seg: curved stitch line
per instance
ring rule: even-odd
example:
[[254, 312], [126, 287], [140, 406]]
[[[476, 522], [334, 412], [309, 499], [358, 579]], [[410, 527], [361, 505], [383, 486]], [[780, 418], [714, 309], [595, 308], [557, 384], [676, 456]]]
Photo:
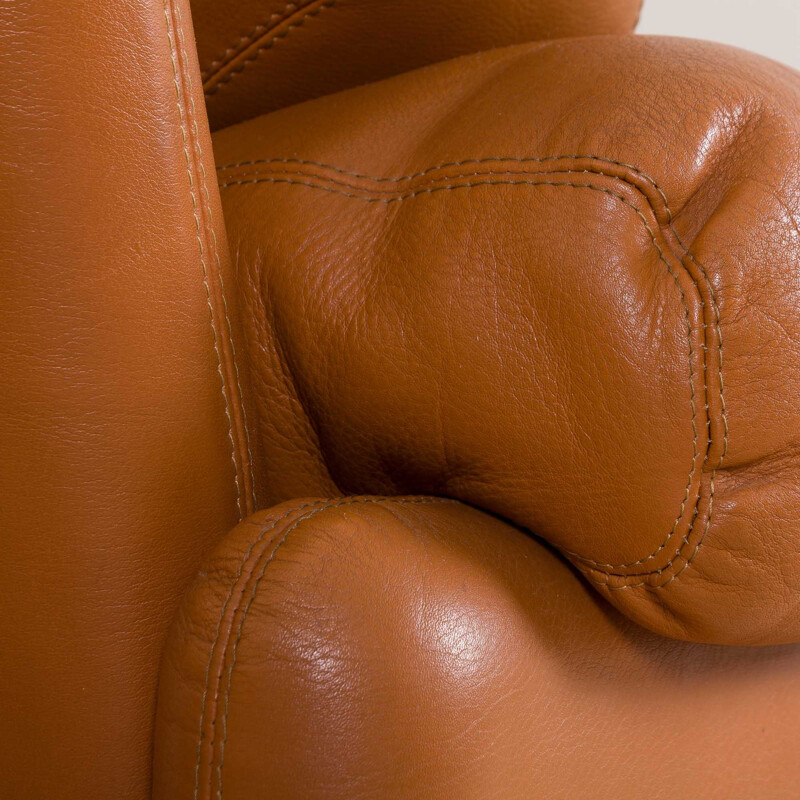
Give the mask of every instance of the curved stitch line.
[[[197, 800], [199, 791], [199, 776], [201, 761], [202, 745], [204, 738], [203, 724], [205, 720], [207, 703], [210, 686], [210, 672], [220, 637], [222, 625], [235, 589], [256, 546], [263, 540], [266, 535], [277, 527], [279, 523], [295, 513], [321, 505], [328, 501], [321, 500], [314, 503], [307, 503], [292, 507], [281, 516], [277, 518], [268, 526], [263, 527], [259, 535], [250, 545], [239, 565], [238, 571], [230, 585], [228, 592], [223, 602], [222, 609], [216, 627], [208, 662], [206, 667], [199, 722], [195, 774], [194, 799]], [[213, 748], [213, 737], [211, 743]]]
[[610, 164], [630, 170], [652, 185], [663, 201], [668, 218], [671, 224], [673, 216], [665, 193], [657, 182], [649, 175], [631, 164], [590, 154], [568, 154], [543, 157], [526, 157], [496, 156], [466, 159], [457, 161], [445, 162], [427, 168], [418, 172], [402, 176], [378, 177], [339, 168], [333, 165], [318, 161], [293, 158], [276, 158], [242, 161], [217, 167], [218, 172], [245, 166], [276, 164], [295, 164], [303, 166], [316, 166], [347, 176], [368, 180], [377, 183], [399, 183], [412, 180], [447, 168], [498, 162], [523, 164], [573, 160], [590, 160]]
[[715, 326], [718, 343], [718, 368], [719, 394], [721, 410], [721, 420], [723, 424], [723, 449], [714, 473], [720, 469], [728, 451], [729, 441], [729, 428], [724, 395], [722, 334], [720, 312], [715, 290], [704, 267], [700, 262], [683, 242], [671, 224], [670, 228], [675, 236], [677, 241], [688, 257], [699, 269], [708, 288], [715, 316]]
[[[607, 189], [590, 184], [530, 180], [506, 181], [491, 180], [459, 185], [447, 185], [402, 193], [392, 197], [367, 197], [303, 181], [298, 181], [285, 178], [263, 178], [244, 181], [237, 181], [220, 185], [222, 189], [230, 185], [241, 185], [253, 183], [282, 183], [297, 184], [369, 202], [381, 202], [385, 204], [439, 191], [470, 188], [487, 185], [525, 185], [585, 188], [607, 194], [619, 200], [633, 209], [643, 222], [661, 259], [674, 279], [679, 290], [686, 315], [688, 336], [693, 439], [694, 456], [685, 496], [678, 516], [672, 530], [664, 542], [649, 556], [629, 565], [608, 565], [617, 567], [634, 566], [649, 560], [666, 547], [672, 538], [683, 515], [697, 468], [697, 459], [699, 452], [697, 448], [698, 434], [696, 423], [696, 410], [694, 386], [694, 349], [691, 336], [692, 332], [690, 314], [685, 294], [674, 271], [664, 255], [652, 229], [641, 211], [625, 197]], [[671, 568], [677, 558], [681, 556], [684, 548], [688, 546], [696, 517], [700, 498], [698, 494], [692, 521], [677, 552], [664, 567], [648, 572], [618, 574], [602, 570], [610, 577], [630, 578], [646, 575], [659, 575]], [[586, 563], [597, 563], [579, 554], [560, 548], [562, 552]], [[639, 191], [637, 187], [624, 179], [599, 173], [607, 177], [624, 182]], [[704, 371], [704, 388], [707, 394], [708, 389]], [[689, 274], [690, 279], [697, 287], [697, 281]], [[713, 479], [710, 484], [710, 491], [714, 493]], [[693, 558], [699, 548], [695, 548]], [[706, 531], [710, 522], [709, 515]], [[713, 508], [710, 502], [709, 511]], [[662, 588], [656, 585], [651, 588]], [[649, 199], [643, 195], [648, 203]]]
[[[217, 274], [223, 306], [223, 315], [227, 328], [231, 351], [231, 357], [244, 430], [248, 462], [252, 502], [245, 501], [245, 511], [251, 514], [256, 504], [253, 460], [245, 404], [242, 390], [235, 345], [223, 278], [221, 262], [215, 229], [212, 205], [207, 185], [203, 154], [197, 122], [197, 111], [193, 96], [193, 89], [190, 71], [186, 70], [185, 74], [188, 88], [187, 94], [191, 105], [191, 118], [194, 131], [194, 141], [198, 156], [201, 178], [201, 187], [205, 196], [205, 206], [208, 214], [212, 249], [217, 267]], [[184, 63], [187, 61], [180, 6], [174, 6], [177, 22], [177, 31]]]
[[308, 10], [294, 23], [288, 24], [284, 30], [274, 35], [251, 54], [245, 58], [224, 77], [219, 80], [216, 84], [205, 91], [205, 96], [209, 98], [217, 93], [221, 87], [225, 86], [239, 74], [243, 72], [248, 65], [259, 58], [262, 53], [270, 49], [280, 40], [284, 39], [294, 30], [303, 26], [307, 20], [320, 15], [323, 11], [336, 5], [339, 0], [326, 0], [314, 9]]
[[[246, 617], [257, 595], [259, 586], [269, 564], [273, 562], [279, 549], [285, 544], [290, 534], [302, 523], [325, 511], [346, 506], [375, 504], [412, 505], [444, 504], [457, 502], [446, 498], [428, 497], [410, 497], [390, 498], [382, 497], [353, 497], [335, 500], [331, 499], [310, 504], [306, 504], [293, 508], [281, 517], [262, 530], [251, 545], [240, 564], [236, 577], [232, 583], [227, 600], [229, 600], [255, 547], [269, 532], [274, 531], [280, 522], [295, 513], [312, 508], [292, 522], [283, 533], [266, 559], [252, 587], [250, 596], [240, 618], [236, 636], [231, 652], [231, 663], [229, 667], [224, 699], [224, 708], [222, 718], [222, 738], [220, 744], [220, 756], [217, 768], [218, 787], [217, 794], [218, 798], [222, 798], [222, 771], [224, 763], [224, 754], [227, 737], [227, 721], [232, 680]], [[241, 599], [233, 612], [232, 620], [240, 610]], [[230, 640], [227, 641], [223, 658], [223, 665], [227, 654]], [[228, 602], [220, 615], [220, 622], [224, 618]], [[213, 781], [213, 771], [208, 780]], [[214, 761], [214, 755], [212, 750], [212, 768]], [[251, 571], [248, 581], [254, 576]], [[263, 556], [261, 553], [255, 563]]]
[[[502, 161], [513, 163], [542, 163], [565, 160], [590, 160], [610, 164], [630, 170], [652, 186], [662, 199], [667, 216], [669, 228], [686, 254], [698, 268], [708, 289], [715, 318], [715, 330], [717, 335], [719, 392], [723, 427], [723, 451], [716, 468], [720, 468], [728, 449], [729, 432], [724, 396], [722, 332], [719, 307], [715, 291], [702, 264], [696, 259], [683, 242], [673, 226], [673, 215], [666, 194], [654, 178], [632, 164], [589, 154], [521, 158], [493, 156], [448, 162], [433, 166], [419, 172], [397, 177], [377, 177], [346, 170], [318, 161], [288, 158], [259, 159], [239, 162], [219, 167], [219, 171], [242, 166], [279, 163], [317, 166], [348, 176], [370, 180], [377, 183], [387, 182], [398, 183], [414, 179], [445, 168]], [[600, 562], [569, 550], [562, 551], [604, 571], [604, 568], [627, 568], [640, 565], [653, 558], [666, 547], [674, 534], [674, 528], [659, 548], [649, 555], [634, 562], [619, 564]], [[616, 179], [601, 170], [564, 170], [568, 173], [585, 173], [596, 174]], [[704, 375], [707, 371], [707, 365], [704, 360]], [[711, 438], [709, 418], [709, 443]], [[704, 467], [708, 460], [707, 450]], [[706, 411], [710, 410], [706, 401]]]
[[[709, 530], [713, 512], [714, 490], [714, 481], [717, 469], [711, 473], [709, 502], [706, 523], [702, 534], [689, 557], [685, 558], [678, 552], [669, 564], [670, 568], [676, 559], [680, 557], [684, 559], [684, 565], [672, 574], [663, 584], [653, 585], [646, 580], [618, 585], [613, 585], [608, 582], [595, 579], [582, 570], [583, 574], [591, 583], [605, 588], [610, 591], [617, 591], [646, 586], [655, 589], [660, 589], [664, 588], [677, 578], [688, 568], [705, 540]], [[681, 549], [688, 544], [688, 532], [683, 541]], [[659, 575], [668, 568], [666, 567], [662, 570], [656, 571]], [[649, 573], [638, 573], [645, 575]], [[695, 512], [695, 521], [697, 515]]]
[[195, 228], [195, 236], [198, 244], [207, 304], [210, 312], [215, 354], [217, 358], [217, 368], [221, 379], [225, 413], [228, 421], [228, 434], [232, 448], [232, 459], [234, 467], [234, 477], [236, 488], [236, 499], [240, 520], [244, 515], [242, 501], [243, 493], [240, 477], [240, 466], [236, 457], [236, 448], [233, 431], [233, 424], [228, 393], [222, 367], [222, 357], [219, 345], [219, 338], [215, 322], [203, 242], [193, 175], [192, 174], [188, 143], [188, 137], [182, 106], [175, 47], [169, 13], [168, 0], [162, 0], [173, 73], [173, 78], [176, 94], [176, 105], [178, 109], [183, 148], [186, 164]]
[[266, 21], [259, 22], [249, 33], [242, 36], [224, 51], [219, 58], [211, 61], [208, 66], [202, 73], [203, 81], [213, 78], [218, 71], [217, 67], [224, 67], [237, 55], [252, 44], [260, 36], [272, 28], [267, 27], [274, 21], [282, 21], [298, 10], [298, 2], [289, 1], [281, 11], [270, 14]]

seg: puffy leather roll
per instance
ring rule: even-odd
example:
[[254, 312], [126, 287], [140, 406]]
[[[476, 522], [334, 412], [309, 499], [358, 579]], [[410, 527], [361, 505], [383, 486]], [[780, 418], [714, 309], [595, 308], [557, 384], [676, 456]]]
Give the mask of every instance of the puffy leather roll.
[[212, 129], [229, 125], [284, 106], [399, 73], [437, 61], [498, 46], [550, 38], [631, 32], [638, 17], [641, 0], [444, 0], [272, 0], [193, 0], [192, 5], [203, 81]]
[[233, 283], [195, 54], [188, 4], [184, 0], [81, 3], [40, 0], [4, 3], [0, 9], [0, 163], [0, 460], [0, 798], [19, 800], [149, 799], [154, 694], [163, 639], [178, 602], [206, 550], [254, 507], [244, 408], [247, 372], [234, 347], [237, 322]]
[[620, 800], [691, 798], [702, 800], [743, 799], [784, 800], [800, 792], [800, 764], [794, 754], [800, 730], [800, 648], [723, 648], [672, 641], [640, 629], [597, 598], [558, 557], [514, 527], [460, 504], [428, 498], [348, 498], [296, 501], [249, 518], [225, 539], [188, 593], [169, 638], [161, 675], [155, 754], [154, 797], [158, 800], [384, 800], [459, 800], [616, 797]]
[[634, 620], [670, 637], [729, 644], [787, 643], [800, 639], [800, 270], [796, 221], [800, 215], [800, 77], [770, 61], [719, 46], [671, 40], [601, 37], [508, 48], [452, 61], [275, 113], [218, 134], [215, 145], [226, 218], [247, 312], [267, 468], [262, 495], [276, 501], [320, 492], [427, 493], [454, 497], [508, 518], [559, 548], [597, 590]]

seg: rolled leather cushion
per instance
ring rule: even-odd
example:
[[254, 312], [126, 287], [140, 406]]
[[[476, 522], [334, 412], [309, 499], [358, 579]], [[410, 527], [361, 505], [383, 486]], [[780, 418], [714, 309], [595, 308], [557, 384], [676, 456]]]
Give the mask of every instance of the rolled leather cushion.
[[468, 56], [267, 115], [216, 135], [215, 147], [226, 221], [239, 276], [259, 418], [259, 506], [310, 495], [422, 493], [455, 498], [508, 519], [557, 548], [593, 588], [638, 623], [667, 636], [710, 643], [773, 644], [800, 640], [800, 245], [800, 77], [762, 58], [724, 47], [669, 39], [592, 37], [512, 47]]
[[431, 2], [427, 0], [270, 0], [192, 0], [192, 9], [211, 130], [295, 103], [464, 54], [515, 43], [563, 37], [632, 32], [638, 18], [642, 0], [471, 0]]
[[299, 499], [249, 517], [221, 541], [186, 594], [166, 644], [161, 672], [154, 751], [154, 800], [353, 800], [455, 800], [580, 798], [730, 800], [784, 800], [796, 796], [800, 778], [796, 744], [800, 731], [800, 645], [769, 648], [719, 647], [670, 640], [642, 629], [608, 606], [548, 548], [502, 520], [450, 500], [426, 497], [342, 497], [334, 499]]

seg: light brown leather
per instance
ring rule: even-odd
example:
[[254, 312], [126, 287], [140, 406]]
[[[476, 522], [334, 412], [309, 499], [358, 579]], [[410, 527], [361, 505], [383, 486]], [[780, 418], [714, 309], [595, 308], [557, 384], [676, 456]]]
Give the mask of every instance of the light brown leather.
[[234, 363], [235, 300], [208, 133], [187, 5], [183, 3], [69, 3], [43, 1], [3, 3], [0, 20], [3, 98], [0, 127], [3, 198], [0, 219], [0, 443], [0, 797], [10, 800], [144, 799], [149, 795], [155, 689], [163, 637], [177, 603], [204, 553], [254, 505], [240, 395], [244, 365]]
[[[709, 44], [603, 35], [489, 50], [518, 40], [630, 30], [639, 0], [428, 3], [363, 0], [195, 5], [205, 77], [201, 75], [186, 0], [83, 3], [13, 0], [0, 7], [0, 203], [0, 778], [0, 799], [286, 798], [669, 798], [789, 800], [800, 796], [800, 548], [800, 241], [800, 75], [763, 59]], [[326, 94], [217, 133], [215, 174], [203, 95], [217, 126]], [[215, 178], [223, 187], [232, 265]], [[437, 65], [379, 81], [427, 61]]]
[[631, 32], [637, 20], [642, 0], [458, 0], [293, 0], [192, 0], [198, 49], [212, 130], [295, 103], [467, 53], [515, 43], [572, 36]]
[[424, 493], [454, 497], [506, 517], [540, 536], [567, 555], [601, 594], [636, 621], [669, 637], [729, 644], [769, 644], [800, 640], [800, 469], [800, 249], [794, 220], [800, 215], [800, 77], [763, 58], [719, 46], [665, 39], [600, 37], [502, 49], [455, 60], [269, 115], [216, 135], [215, 146], [226, 217], [242, 293], [258, 398], [259, 442], [267, 465], [260, 496], [270, 502], [321, 493]]
[[609, 607], [555, 555], [517, 529], [461, 504], [429, 498], [361, 498], [291, 503], [249, 518], [223, 542], [188, 593], [167, 646], [161, 678], [154, 796], [160, 800], [338, 800], [436, 800], [633, 798], [715, 800], [789, 800], [800, 792], [800, 763], [795, 756], [800, 724], [800, 648], [725, 648], [676, 642], [642, 630]]

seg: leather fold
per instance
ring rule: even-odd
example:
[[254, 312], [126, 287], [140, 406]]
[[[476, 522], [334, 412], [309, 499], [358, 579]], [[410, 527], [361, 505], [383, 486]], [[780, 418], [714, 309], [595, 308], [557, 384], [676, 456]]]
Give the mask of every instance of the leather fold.
[[800, 693], [800, 648], [717, 648], [668, 640], [638, 627], [605, 603], [554, 553], [519, 529], [460, 503], [428, 497], [338, 497], [298, 500], [255, 514], [230, 533], [203, 566], [176, 616], [162, 664], [155, 743], [154, 798], [162, 800], [347, 800], [362, 798], [478, 800], [497, 793], [504, 798], [689, 795], [746, 798], [757, 781], [763, 798], [789, 797], [797, 781], [794, 754]]
[[[262, 388], [261, 434], [272, 500], [308, 494], [331, 483], [352, 492], [445, 494], [497, 514], [539, 535], [569, 558], [597, 591], [637, 622], [667, 636], [719, 644], [777, 644], [800, 640], [800, 551], [796, 534], [800, 520], [800, 291], [795, 220], [800, 212], [800, 80], [794, 72], [754, 55], [705, 43], [642, 37], [590, 37], [479, 53], [262, 117], [215, 136], [219, 183], [249, 314], [249, 348]], [[268, 404], [278, 387], [290, 402]]]

